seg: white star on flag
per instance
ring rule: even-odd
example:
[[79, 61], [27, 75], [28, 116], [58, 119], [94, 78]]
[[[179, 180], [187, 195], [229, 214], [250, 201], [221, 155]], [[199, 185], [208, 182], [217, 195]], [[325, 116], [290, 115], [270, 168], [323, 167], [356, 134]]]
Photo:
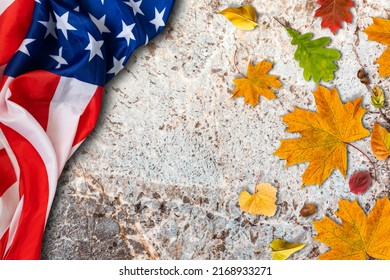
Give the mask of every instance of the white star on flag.
[[50, 57], [51, 57], [58, 62], [58, 64], [56, 68], [57, 69], [61, 67], [61, 65], [68, 65], [67, 61], [62, 57], [62, 46], [59, 50], [59, 55], [50, 55]]
[[89, 60], [90, 61], [97, 55], [103, 59], [103, 55], [101, 51], [101, 47], [102, 47], [104, 42], [103, 40], [99, 41], [96, 41], [93, 36], [89, 33], [88, 32], [89, 42], [88, 46], [84, 49], [90, 51], [90, 55]]
[[55, 30], [56, 26], [51, 14], [50, 12], [49, 15], [49, 20], [47, 21], [37, 21], [46, 27], [46, 33], [44, 37], [45, 38], [49, 35], [51, 34], [53, 37], [57, 39], [56, 31]]
[[37, 39], [29, 39], [28, 38], [24, 39], [24, 40], [19, 48], [19, 51], [29, 56], [30, 56], [29, 50], [27, 49], [27, 45], [35, 41]]
[[125, 4], [126, 4], [132, 8], [135, 16], [138, 13], [144, 15], [144, 14], [140, 8], [141, 3], [142, 5], [142, 0], [141, 0], [137, 2], [136, 2], [133, 0], [129, 0], [129, 2], [125, 2]]
[[122, 32], [118, 34], [117, 38], [125, 38], [127, 42], [128, 47], [129, 46], [131, 38], [133, 40], [136, 40], [132, 31], [135, 25], [135, 23], [128, 25], [127, 26], [123, 20], [122, 21]]
[[105, 15], [99, 19], [95, 18], [93, 15], [89, 14], [90, 17], [93, 22], [97, 27], [99, 29], [100, 33], [107, 32], [105, 33], [110, 33], [110, 31], [105, 25], [105, 23], [106, 15]]
[[123, 68], [123, 64], [126, 57], [124, 57], [119, 60], [117, 60], [114, 56], [113, 59], [113, 64], [114, 64], [113, 68], [112, 68], [106, 73], [110, 74], [114, 74], [115, 75], [119, 73]]
[[165, 26], [165, 21], [164, 23], [163, 18], [166, 8], [163, 9], [161, 13], [159, 12], [158, 11], [156, 7], [155, 9], [155, 18], [149, 22], [153, 24], [154, 24], [156, 28], [156, 30], [157, 32], [159, 28]]
[[57, 29], [60, 29], [64, 35], [66, 39], [68, 39], [67, 32], [69, 30], [77, 30], [77, 29], [68, 23], [69, 12], [64, 13], [62, 16], [57, 15], [54, 11], [55, 18], [56, 16], [57, 25]]

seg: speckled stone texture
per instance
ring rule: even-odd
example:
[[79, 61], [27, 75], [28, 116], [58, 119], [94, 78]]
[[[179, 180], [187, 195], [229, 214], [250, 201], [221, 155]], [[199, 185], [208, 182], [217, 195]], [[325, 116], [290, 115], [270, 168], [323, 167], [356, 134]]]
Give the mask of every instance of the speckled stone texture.
[[[330, 88], [336, 86], [344, 102], [363, 95], [363, 105], [368, 111], [364, 118], [364, 125], [371, 130], [373, 122], [382, 120], [380, 114], [370, 104], [370, 92], [356, 77], [357, 70], [364, 68], [370, 76], [372, 85], [379, 84], [390, 96], [390, 79], [379, 78], [375, 61], [384, 49], [382, 45], [368, 40], [362, 30], [372, 23], [371, 16], [390, 18], [390, 0], [355, 0], [356, 5], [352, 9], [354, 20], [335, 36], [327, 29], [320, 29], [320, 19], [314, 18], [315, 0], [261, 0], [249, 1], [257, 11], [259, 26], [253, 31], [240, 31], [217, 12], [231, 5], [240, 6], [241, 1], [197, 0], [177, 0], [172, 16], [163, 33], [146, 47], [139, 49], [132, 57], [124, 70], [106, 88], [104, 103], [97, 127], [68, 163], [60, 179], [56, 196], [47, 226], [42, 253], [43, 259], [271, 259], [269, 242], [276, 238], [307, 243], [305, 248], [293, 255], [291, 259], [315, 259], [328, 248], [314, 240], [316, 233], [311, 222], [327, 215], [333, 218], [340, 198], [357, 199], [366, 211], [370, 211], [376, 198], [387, 195], [389, 190], [389, 162], [377, 162], [371, 153], [369, 137], [355, 143], [373, 159], [378, 168], [379, 178], [364, 195], [356, 196], [350, 193], [347, 181], [336, 170], [320, 189], [317, 185], [301, 188], [301, 175], [308, 164], [300, 164], [284, 169], [285, 162], [272, 154], [280, 145], [279, 139], [295, 136], [285, 132], [285, 126], [280, 117], [296, 107], [316, 109], [312, 93], [317, 84], [303, 80], [302, 70], [293, 58], [296, 47], [291, 45], [289, 35], [272, 17], [277, 17], [301, 32], [313, 32], [316, 38], [329, 35], [332, 39], [330, 46], [341, 51], [342, 57], [339, 61], [335, 81], [323, 85]], [[232, 80], [240, 76], [234, 66], [234, 54], [237, 49], [238, 69], [244, 72], [250, 59], [256, 62], [265, 59], [274, 63], [272, 74], [279, 75], [284, 85], [277, 93], [278, 99], [269, 101], [264, 99], [254, 108], [243, 104], [243, 99], [230, 99], [234, 85]], [[269, 182], [278, 188], [278, 209], [275, 217], [252, 216], [241, 212], [237, 203], [240, 190], [253, 190], [257, 175], [262, 173], [261, 182]], [[349, 148], [348, 176], [358, 170], [371, 168], [366, 158]], [[308, 218], [301, 218], [299, 211], [305, 202], [315, 202], [319, 208], [317, 214]]]

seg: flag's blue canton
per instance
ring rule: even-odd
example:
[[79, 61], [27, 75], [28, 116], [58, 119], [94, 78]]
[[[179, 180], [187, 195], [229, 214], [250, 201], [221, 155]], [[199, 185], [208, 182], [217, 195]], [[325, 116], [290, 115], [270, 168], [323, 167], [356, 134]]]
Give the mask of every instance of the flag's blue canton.
[[145, 44], [159, 33], [165, 25], [171, 11], [174, 0], [89, 0], [36, 0], [35, 9], [31, 26], [25, 40], [6, 68], [5, 74], [14, 77], [35, 70], [47, 70], [66, 77], [73, 77], [86, 82], [102, 86], [117, 74], [123, 67], [133, 51], [139, 46]]

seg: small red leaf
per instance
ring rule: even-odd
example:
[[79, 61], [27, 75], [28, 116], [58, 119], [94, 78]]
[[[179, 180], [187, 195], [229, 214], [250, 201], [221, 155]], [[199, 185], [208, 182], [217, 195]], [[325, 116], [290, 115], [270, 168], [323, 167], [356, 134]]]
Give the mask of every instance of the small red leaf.
[[350, 178], [349, 183], [350, 191], [355, 194], [361, 194], [365, 192], [371, 184], [371, 175], [369, 171], [358, 171], [353, 174]]
[[322, 28], [328, 28], [335, 34], [342, 26], [342, 22], [344, 21], [348, 23], [352, 23], [352, 15], [349, 9], [354, 6], [354, 2], [351, 0], [317, 0], [317, 4], [322, 6], [315, 11], [315, 17], [322, 17], [322, 22], [321, 24]]

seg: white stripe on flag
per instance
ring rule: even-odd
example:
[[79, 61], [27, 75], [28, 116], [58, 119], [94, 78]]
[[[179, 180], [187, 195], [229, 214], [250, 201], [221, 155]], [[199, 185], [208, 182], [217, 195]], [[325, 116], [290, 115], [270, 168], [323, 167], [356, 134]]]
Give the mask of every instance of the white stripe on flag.
[[1, 129], [0, 130], [0, 146], [6, 150], [8, 158], [9, 158], [13, 166], [17, 182], [18, 180], [19, 182], [20, 174], [20, 168], [18, 164], [17, 160], [8, 142]]
[[0, 5], [0, 15], [12, 4], [15, 0], [1, 0]]
[[[21, 106], [9, 100], [12, 93], [9, 87], [14, 78], [8, 77], [0, 93], [0, 122], [9, 127], [25, 138], [34, 148], [39, 154], [45, 166], [47, 172], [49, 187], [49, 192], [47, 209], [46, 214], [46, 221], [54, 198], [58, 178], [67, 160], [73, 151], [72, 146], [79, 122], [80, 117], [96, 92], [97, 86], [82, 82], [72, 78], [61, 77], [50, 105], [47, 130], [45, 131], [31, 114]], [[0, 225], [1, 232], [5, 231], [9, 228], [8, 240], [5, 252], [11, 247], [18, 227], [19, 221], [23, 207], [24, 199], [13, 202], [11, 206], [15, 210], [10, 221], [11, 212], [6, 218], [7, 222]], [[7, 152], [14, 166], [18, 179], [9, 194], [15, 196], [14, 191], [19, 189], [19, 181], [20, 171], [15, 158], [12, 154], [10, 147], [8, 147]], [[0, 139], [4, 147], [7, 148], [8, 143], [3, 135], [4, 139]]]
[[19, 202], [19, 186], [18, 184], [20, 176], [20, 168], [17, 161], [15, 156], [6, 139], [0, 128], [0, 146], [5, 149], [10, 160], [13, 166], [17, 181], [0, 197], [0, 238], [2, 237], [9, 227]]
[[12, 94], [9, 89], [9, 84], [12, 82], [13, 78], [9, 77], [3, 87], [3, 89], [0, 93], [0, 122], [11, 128], [29, 141], [29, 142], [39, 154], [43, 161], [44, 162], [48, 177], [49, 189], [49, 201], [46, 215], [48, 216], [55, 193], [57, 182], [59, 176], [57, 166], [57, 158], [51, 142], [46, 133], [41, 126], [31, 114], [27, 112], [24, 108], [8, 99]]
[[91, 100], [97, 89], [97, 86], [71, 78], [62, 77], [50, 105], [48, 124], [46, 132], [50, 139], [57, 155], [58, 167], [58, 174], [60, 174], [72, 151], [72, 146], [77, 130], [80, 117]]
[[19, 201], [19, 191], [18, 184], [16, 181], [0, 198], [0, 238], [2, 237], [9, 227], [14, 216], [16, 208], [17, 208]]

